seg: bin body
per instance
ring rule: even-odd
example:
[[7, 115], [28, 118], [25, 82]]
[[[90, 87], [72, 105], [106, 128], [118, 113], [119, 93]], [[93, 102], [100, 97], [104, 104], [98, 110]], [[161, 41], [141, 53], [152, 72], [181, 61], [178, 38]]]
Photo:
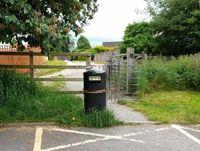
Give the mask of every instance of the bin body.
[[105, 108], [106, 108], [106, 75], [105, 71], [97, 69], [92, 69], [85, 72], [84, 73], [84, 106], [86, 113], [88, 113], [92, 111], [93, 109], [102, 110]]

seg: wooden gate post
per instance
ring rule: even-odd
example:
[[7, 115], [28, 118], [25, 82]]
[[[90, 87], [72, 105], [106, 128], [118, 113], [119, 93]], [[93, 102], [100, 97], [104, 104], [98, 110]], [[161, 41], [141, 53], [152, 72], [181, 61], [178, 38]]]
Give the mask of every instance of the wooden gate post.
[[30, 77], [33, 78], [34, 78], [34, 67], [33, 69], [34, 61], [34, 55], [33, 51], [30, 51], [29, 54], [29, 58], [30, 72]]
[[120, 70], [120, 58], [117, 58], [117, 100], [119, 98], [120, 94], [120, 83], [121, 79]]
[[88, 70], [92, 68], [91, 61], [91, 55], [90, 53], [87, 57], [86, 64], [86, 70]]
[[132, 62], [131, 55], [132, 55], [134, 50], [132, 49], [134, 48], [127, 48], [127, 53], [126, 54], [127, 60], [126, 75], [126, 91], [128, 94], [129, 90], [129, 82], [130, 74], [131, 70], [130, 72], [130, 67]]
[[111, 99], [112, 99], [112, 58], [111, 58], [107, 61], [108, 63], [107, 67], [108, 65], [107, 69], [108, 67], [108, 98]]

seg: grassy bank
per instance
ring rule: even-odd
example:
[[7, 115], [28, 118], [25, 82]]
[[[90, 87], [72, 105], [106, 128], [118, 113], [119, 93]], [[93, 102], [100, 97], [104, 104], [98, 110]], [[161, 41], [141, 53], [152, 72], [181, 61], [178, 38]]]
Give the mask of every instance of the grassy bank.
[[[40, 69], [35, 72], [35, 76], [37, 77], [50, 74], [63, 70], [64, 69]], [[55, 60], [51, 60], [53, 61], [48, 61], [43, 64], [44, 65], [67, 65], [67, 63], [63, 61]]]
[[32, 80], [24, 75], [10, 71], [4, 70], [0, 72], [0, 123], [26, 122], [55, 122], [63, 125], [72, 126], [102, 127], [108, 127], [121, 123], [115, 119], [113, 113], [107, 110], [99, 112], [100, 111], [95, 111], [90, 114], [85, 114], [83, 107], [83, 102], [81, 98], [74, 95], [58, 92], [54, 85], [50, 87], [46, 87], [37, 84]]
[[123, 100], [118, 103], [125, 105], [126, 105], [134, 109], [143, 113], [147, 116], [149, 120], [155, 121], [163, 123], [174, 123], [179, 122], [177, 123], [192, 124], [199, 124], [200, 122], [200, 93], [198, 92], [184, 91], [169, 91], [171, 92], [163, 91], [159, 91], [157, 92], [152, 92], [154, 93], [144, 95], [141, 99], [141, 100], [129, 102]]

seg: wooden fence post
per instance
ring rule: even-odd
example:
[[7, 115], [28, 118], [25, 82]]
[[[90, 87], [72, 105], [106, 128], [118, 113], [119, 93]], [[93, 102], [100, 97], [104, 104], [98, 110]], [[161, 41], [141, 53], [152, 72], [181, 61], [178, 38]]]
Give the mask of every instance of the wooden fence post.
[[142, 55], [143, 59], [146, 60], [147, 60], [147, 55], [143, 50]]
[[86, 64], [86, 70], [88, 70], [92, 68], [91, 63], [91, 55], [90, 53], [87, 57]]
[[34, 61], [34, 55], [33, 51], [30, 51], [29, 54], [29, 58], [30, 72], [30, 77], [33, 78], [34, 78], [34, 67], [33, 69]]

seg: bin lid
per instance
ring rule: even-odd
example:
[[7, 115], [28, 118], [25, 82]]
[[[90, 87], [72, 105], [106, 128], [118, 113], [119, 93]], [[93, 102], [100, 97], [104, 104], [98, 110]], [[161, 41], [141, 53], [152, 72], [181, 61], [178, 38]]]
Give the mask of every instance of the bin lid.
[[88, 75], [97, 74], [101, 74], [105, 73], [105, 71], [100, 69], [91, 69], [85, 72], [83, 73], [87, 75], [90, 74]]

